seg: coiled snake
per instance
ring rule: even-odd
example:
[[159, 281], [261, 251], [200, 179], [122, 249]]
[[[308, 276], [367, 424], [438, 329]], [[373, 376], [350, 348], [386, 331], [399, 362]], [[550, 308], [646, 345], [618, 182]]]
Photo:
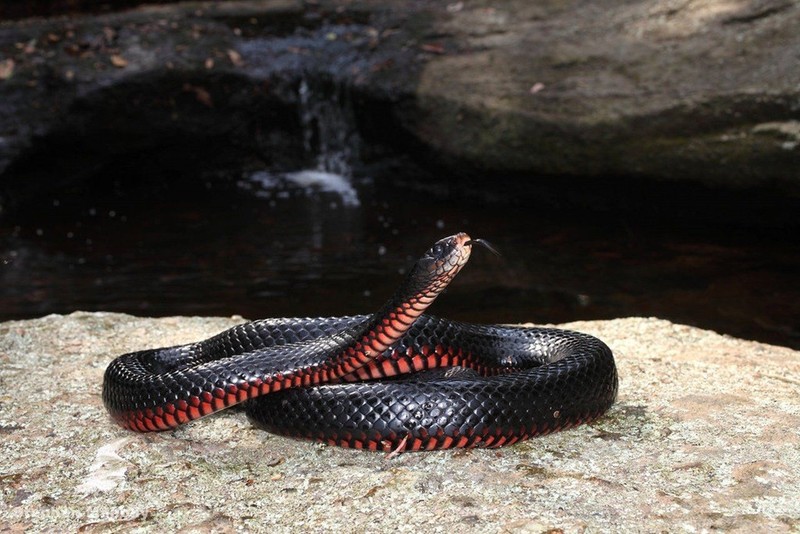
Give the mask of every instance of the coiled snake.
[[392, 298], [376, 314], [350, 317], [265, 319], [235, 326], [203, 342], [131, 353], [115, 358], [104, 373], [103, 400], [111, 415], [125, 427], [140, 432], [166, 430], [247, 400], [247, 413], [258, 425], [273, 432], [342, 446], [375, 450], [426, 450], [459, 447], [497, 447], [590, 421], [602, 415], [615, 400], [618, 381], [613, 355], [604, 343], [590, 335], [558, 329], [466, 324], [422, 314], [467, 262], [474, 244], [482, 242], [462, 233], [440, 240], [418, 260]]

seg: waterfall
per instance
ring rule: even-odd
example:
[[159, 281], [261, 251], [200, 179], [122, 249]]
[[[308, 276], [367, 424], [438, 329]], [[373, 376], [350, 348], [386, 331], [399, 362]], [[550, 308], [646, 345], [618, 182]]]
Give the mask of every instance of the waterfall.
[[359, 159], [360, 139], [356, 126], [352, 103], [346, 88], [337, 84], [331, 86], [316, 83], [304, 77], [298, 88], [298, 109], [304, 150], [306, 155], [307, 167], [295, 171], [278, 173], [268, 169], [258, 170], [249, 174], [239, 183], [241, 187], [255, 191], [256, 196], [274, 197], [275, 193], [288, 185], [303, 189], [309, 195], [319, 192], [333, 193], [339, 197], [344, 207], [359, 207], [360, 201], [357, 192], [352, 184], [353, 164]]
[[352, 178], [352, 163], [358, 159], [360, 140], [355, 124], [355, 119], [351, 101], [347, 89], [339, 84], [334, 84], [332, 90], [326, 91], [317, 86], [312, 86], [307, 78], [303, 78], [298, 89], [299, 111], [303, 134], [304, 148], [307, 154], [314, 157], [317, 171], [332, 173], [348, 178]]

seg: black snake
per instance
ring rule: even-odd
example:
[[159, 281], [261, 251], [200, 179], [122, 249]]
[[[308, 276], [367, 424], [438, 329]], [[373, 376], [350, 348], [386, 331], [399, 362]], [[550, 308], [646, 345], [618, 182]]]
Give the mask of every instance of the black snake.
[[102, 400], [114, 418], [129, 429], [142, 432], [166, 430], [246, 400], [248, 415], [260, 426], [277, 433], [316, 440], [342, 446], [378, 450], [425, 450], [458, 447], [496, 447], [590, 421], [602, 415], [615, 400], [618, 381], [613, 355], [604, 342], [585, 334], [558, 329], [466, 324], [422, 314], [467, 262], [473, 245], [480, 242], [462, 233], [440, 240], [419, 259], [393, 297], [374, 315], [345, 317], [264, 319], [235, 326], [205, 341], [179, 346], [135, 352], [118, 357], [106, 369]]

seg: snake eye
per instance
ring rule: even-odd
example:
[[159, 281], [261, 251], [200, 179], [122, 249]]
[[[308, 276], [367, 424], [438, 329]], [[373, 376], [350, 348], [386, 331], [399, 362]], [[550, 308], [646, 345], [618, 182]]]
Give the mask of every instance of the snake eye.
[[428, 252], [427, 255], [432, 258], [436, 260], [444, 259], [447, 255], [451, 253], [454, 247], [453, 243], [447, 240], [441, 240], [435, 244]]
[[460, 245], [457, 236], [451, 236], [440, 240], [433, 244], [430, 249], [428, 249], [423, 257], [427, 261], [432, 261], [436, 262], [449, 261], [448, 258], [456, 252]]

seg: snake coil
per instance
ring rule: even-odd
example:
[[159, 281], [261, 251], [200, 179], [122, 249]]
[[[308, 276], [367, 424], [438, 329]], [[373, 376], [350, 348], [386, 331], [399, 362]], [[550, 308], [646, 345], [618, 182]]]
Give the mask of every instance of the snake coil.
[[374, 450], [426, 450], [459, 447], [497, 447], [590, 421], [602, 415], [615, 401], [618, 381], [613, 355], [604, 342], [585, 334], [557, 329], [465, 324], [422, 314], [468, 261], [473, 244], [481, 242], [461, 233], [440, 240], [418, 260], [392, 298], [374, 315], [344, 317], [267, 319], [240, 324], [206, 340], [185, 345], [134, 352], [117, 357], [104, 372], [103, 399], [108, 411], [121, 425], [138, 432], [166, 430], [247, 400], [247, 413], [256, 424], [272, 432], [344, 446]]

